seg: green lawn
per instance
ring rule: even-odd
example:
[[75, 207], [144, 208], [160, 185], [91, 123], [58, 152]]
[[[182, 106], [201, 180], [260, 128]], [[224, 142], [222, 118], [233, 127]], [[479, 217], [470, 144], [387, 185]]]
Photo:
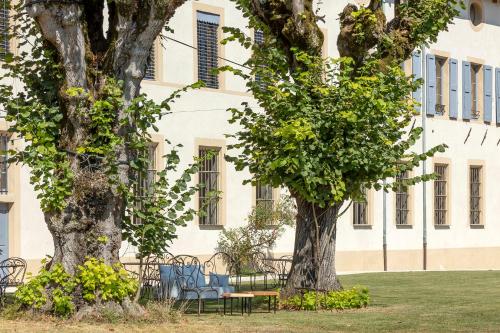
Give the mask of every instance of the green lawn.
[[250, 316], [235, 315], [222, 317], [215, 314], [204, 314], [200, 317], [193, 315], [184, 315], [179, 323], [160, 325], [131, 325], [117, 324], [95, 325], [76, 323], [26, 322], [14, 322], [0, 319], [0, 332], [25, 331], [36, 332], [178, 332], [319, 332], [356, 331], [369, 332], [394, 331], [447, 332], [451, 331], [472, 332], [500, 331], [500, 272], [419, 272], [417, 273], [384, 273], [343, 276], [341, 280], [345, 287], [361, 284], [369, 287], [372, 297], [372, 305], [366, 309], [337, 312], [291, 312], [281, 311], [277, 314], [254, 313]]

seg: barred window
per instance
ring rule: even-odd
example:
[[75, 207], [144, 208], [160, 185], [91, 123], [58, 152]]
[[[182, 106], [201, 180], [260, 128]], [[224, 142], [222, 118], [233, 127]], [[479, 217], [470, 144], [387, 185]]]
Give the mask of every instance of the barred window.
[[219, 161], [220, 153], [220, 148], [216, 147], [200, 147], [199, 154], [201, 161], [199, 172], [199, 183], [200, 187], [199, 194], [199, 206], [202, 213], [199, 218], [200, 225], [218, 225], [219, 223], [220, 198], [218, 193], [220, 190], [220, 165]]
[[366, 190], [364, 190], [364, 194], [365, 198], [363, 201], [354, 201], [353, 204], [353, 225], [368, 225], [367, 210], [368, 203], [366, 198], [367, 194]]
[[471, 64], [470, 69], [471, 67], [471, 74], [472, 102], [472, 106], [471, 115], [473, 119], [479, 119], [481, 113], [481, 109], [479, 99], [479, 94], [481, 85], [481, 81], [479, 77], [480, 75], [481, 65], [475, 64]]
[[447, 170], [448, 166], [444, 164], [436, 164], [434, 168], [434, 173], [437, 175], [437, 179], [434, 180], [434, 221], [435, 225], [447, 225], [447, 209], [448, 193], [447, 185], [448, 187]]
[[[145, 174], [139, 174], [138, 181], [136, 186], [135, 191], [136, 196], [140, 199], [136, 204], [135, 209], [140, 211], [144, 208], [143, 204], [143, 200], [153, 195], [153, 186], [156, 178], [157, 172], [157, 143], [151, 143], [146, 154], [148, 161], [148, 166], [147, 170]], [[143, 224], [140, 218], [134, 216], [134, 224]]]
[[409, 171], [405, 171], [396, 176], [396, 180], [399, 184], [396, 190], [396, 225], [409, 225], [409, 191], [407, 186], [403, 186], [400, 182], [407, 180], [409, 177]]
[[482, 173], [482, 167], [478, 166], [471, 166], [470, 169], [470, 225], [481, 225], [481, 189], [482, 183], [481, 185], [482, 179], [481, 180]]
[[[262, 45], [264, 42], [264, 34], [262, 30], [255, 30], [254, 33], [254, 41], [256, 45]], [[260, 85], [258, 86], [262, 89], [264, 89], [266, 88], [266, 84], [262, 82], [262, 77], [258, 74], [255, 75], [255, 81]]]
[[274, 205], [273, 188], [273, 187], [269, 185], [263, 184], [259, 181], [256, 185], [256, 206], [258, 207], [262, 207], [266, 209], [272, 209]]
[[156, 54], [155, 45], [153, 45], [150, 51], [147, 62], [145, 74], [144, 79], [149, 80], [155, 80], [156, 78], [156, 65], [155, 58]]
[[4, 59], [7, 54], [8, 54], [10, 50], [9, 29], [9, 1], [5, 0], [1, 3], [0, 14], [0, 31], [1, 35], [0, 44], [0, 59]]
[[198, 11], [197, 14], [197, 30], [198, 66], [198, 79], [204, 82], [207, 87], [216, 89], [219, 88], [219, 82], [217, 74], [212, 73], [212, 70], [218, 67], [218, 31], [220, 18], [219, 15]]
[[0, 194], [8, 194], [8, 144], [9, 138], [7, 134], [2, 134], [0, 137]]
[[444, 96], [445, 92], [444, 81], [444, 70], [447, 58], [437, 57], [435, 59], [436, 81], [436, 113], [441, 115], [444, 114], [445, 102]]

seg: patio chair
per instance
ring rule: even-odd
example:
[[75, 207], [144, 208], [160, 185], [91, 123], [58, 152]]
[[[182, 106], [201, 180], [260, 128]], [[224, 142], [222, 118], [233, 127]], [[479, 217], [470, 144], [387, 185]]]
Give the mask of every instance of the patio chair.
[[203, 274], [209, 278], [208, 286], [215, 288], [222, 288], [219, 292], [219, 297], [221, 297], [221, 293], [234, 293], [238, 287], [238, 274], [236, 268], [235, 262], [229, 254], [222, 252], [216, 252], [211, 258], [204, 262], [203, 267]]
[[6, 293], [6, 289], [10, 287], [17, 287], [23, 284], [27, 265], [25, 260], [21, 258], [16, 257], [12, 257], [4, 260], [0, 262], [0, 305], [4, 304]]
[[257, 290], [257, 277], [260, 276], [263, 278], [263, 290], [275, 289], [278, 285], [279, 281], [279, 273], [277, 269], [272, 265], [268, 262], [265, 254], [261, 252], [258, 252], [254, 254], [252, 259], [250, 263], [250, 267], [253, 272], [251, 277], [250, 284], [252, 290]]
[[[205, 278], [202, 265], [197, 257], [186, 255], [181, 255], [174, 257], [172, 261], [173, 265], [174, 280], [170, 292], [170, 296], [177, 296], [176, 300], [197, 300], [198, 304], [198, 315], [200, 315], [202, 307], [202, 301], [208, 299], [217, 300], [217, 304], [219, 308], [219, 301], [223, 293], [223, 288], [208, 285]], [[174, 295], [177, 291], [178, 295]]]
[[157, 300], [163, 300], [165, 295], [164, 286], [162, 283], [160, 268], [162, 265], [166, 265], [170, 264], [173, 257], [173, 255], [167, 252], [161, 256], [154, 255], [148, 256], [145, 260], [142, 275], [141, 297], [148, 297]]

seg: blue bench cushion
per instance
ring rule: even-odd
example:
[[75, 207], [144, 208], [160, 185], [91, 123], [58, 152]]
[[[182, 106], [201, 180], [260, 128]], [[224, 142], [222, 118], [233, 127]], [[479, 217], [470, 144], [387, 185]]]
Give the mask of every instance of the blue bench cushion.
[[[235, 291], [234, 287], [230, 286], [226, 287], [206, 287], [200, 288], [198, 289], [200, 297], [200, 299], [213, 299], [222, 298], [222, 294], [225, 293], [234, 293]], [[179, 296], [183, 299], [191, 300], [195, 300], [198, 299], [198, 295], [199, 294], [194, 291], [188, 291]]]
[[225, 275], [221, 274], [210, 273], [209, 276], [209, 285], [213, 287], [215, 286], [218, 287], [228, 287], [229, 285], [229, 275]]
[[159, 267], [161, 284], [163, 297], [176, 299], [179, 295], [178, 281], [176, 280], [176, 276], [173, 265], [160, 265]]

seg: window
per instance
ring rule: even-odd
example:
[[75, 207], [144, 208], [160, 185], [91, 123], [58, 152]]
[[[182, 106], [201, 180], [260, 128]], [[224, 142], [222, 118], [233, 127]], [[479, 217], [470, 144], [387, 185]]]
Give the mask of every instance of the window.
[[[153, 186], [156, 178], [157, 172], [156, 165], [157, 167], [157, 149], [158, 145], [155, 143], [151, 143], [147, 151], [148, 167], [146, 174], [139, 174], [138, 181], [136, 186], [135, 193], [140, 199], [149, 197], [153, 194]], [[143, 207], [142, 200], [139, 200], [135, 208], [135, 209], [140, 211]], [[134, 215], [134, 224], [142, 224], [142, 220]]]
[[156, 54], [155, 49], [155, 45], [153, 45], [150, 51], [147, 62], [145, 75], [144, 79], [149, 80], [155, 80], [156, 76], [156, 65], [155, 58]]
[[482, 166], [471, 166], [469, 171], [470, 175], [469, 174], [470, 184], [470, 225], [481, 225], [481, 196]]
[[0, 12], [0, 31], [1, 35], [0, 44], [0, 59], [4, 59], [7, 54], [8, 54], [10, 50], [9, 29], [9, 15], [8, 2], [7, 0], [3, 0], [1, 5]]
[[8, 145], [9, 137], [5, 133], [0, 136], [0, 194], [7, 194], [8, 192], [8, 151]]
[[219, 82], [217, 74], [212, 73], [212, 70], [218, 68], [218, 33], [220, 17], [217, 15], [199, 11], [197, 13], [197, 37], [198, 59], [198, 79], [204, 82], [206, 87], [218, 89], [219, 87]]
[[200, 186], [199, 195], [199, 209], [204, 213], [200, 214], [199, 221], [200, 225], [219, 225], [219, 213], [220, 199], [219, 195], [220, 187], [220, 165], [219, 161], [220, 153], [220, 148], [214, 147], [199, 147], [199, 156], [201, 160], [201, 163], [199, 171], [199, 182]]
[[438, 115], [444, 115], [446, 106], [445, 105], [445, 80], [444, 78], [445, 74], [444, 72], [447, 58], [437, 57], [435, 58], [436, 76], [436, 108], [435, 113]]
[[353, 225], [368, 225], [368, 219], [367, 215], [368, 209], [367, 210], [368, 203], [366, 199], [367, 192], [364, 189], [365, 200], [361, 201], [354, 201], [353, 204]]
[[258, 207], [262, 207], [269, 210], [273, 208], [274, 204], [273, 187], [269, 185], [263, 184], [259, 181], [256, 185], [256, 206]]
[[481, 88], [481, 84], [480, 75], [481, 65], [475, 64], [471, 64], [471, 88], [472, 104], [471, 115], [473, 119], [479, 119], [481, 113], [480, 108], [480, 103], [479, 99]]
[[262, 45], [264, 42], [264, 34], [262, 30], [255, 30], [254, 33], [254, 38], [255, 44]]
[[479, 3], [472, 3], [469, 8], [469, 16], [471, 23], [475, 26], [477, 26], [481, 24], [482, 22], [482, 9]]
[[409, 225], [409, 192], [408, 187], [401, 184], [401, 182], [409, 178], [409, 172], [405, 171], [396, 176], [396, 180], [399, 184], [397, 189], [395, 193], [396, 195], [396, 225]]
[[447, 172], [448, 166], [444, 164], [436, 164], [434, 167], [434, 172], [437, 177], [434, 181], [434, 225], [447, 225], [447, 213], [448, 193]]

